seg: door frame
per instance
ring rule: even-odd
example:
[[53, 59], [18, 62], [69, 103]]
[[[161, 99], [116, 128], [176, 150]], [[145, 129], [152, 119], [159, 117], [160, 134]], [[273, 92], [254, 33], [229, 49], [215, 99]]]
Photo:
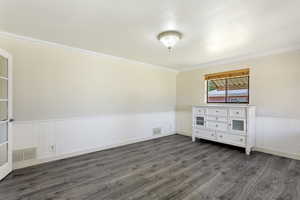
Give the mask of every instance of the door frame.
[[0, 49], [0, 56], [1, 56], [7, 59], [8, 63], [7, 69], [8, 77], [8, 89], [7, 93], [8, 105], [8, 121], [7, 125], [8, 143], [8, 161], [6, 165], [0, 166], [0, 181], [9, 174], [12, 170], [12, 148], [13, 144], [12, 129], [12, 124], [13, 114], [12, 116], [13, 108], [13, 104], [12, 100], [13, 96], [12, 91], [12, 57], [9, 53], [2, 49]]

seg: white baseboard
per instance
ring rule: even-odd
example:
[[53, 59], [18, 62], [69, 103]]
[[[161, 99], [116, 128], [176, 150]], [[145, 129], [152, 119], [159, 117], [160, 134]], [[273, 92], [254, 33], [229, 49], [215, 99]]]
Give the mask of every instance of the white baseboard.
[[130, 140], [121, 143], [105, 146], [89, 149], [84, 150], [76, 152], [58, 155], [51, 157], [39, 159], [25, 161], [14, 163], [13, 164], [13, 168], [14, 170], [32, 166], [45, 163], [63, 159], [69, 158], [86, 154], [95, 152], [109, 149], [123, 146], [136, 143], [150, 140], [163, 137], [164, 137], [176, 134], [174, 133], [168, 133], [170, 134], [165, 134], [157, 136], [148, 137]]
[[284, 157], [293, 159], [298, 160], [300, 160], [300, 155], [298, 154], [293, 153], [281, 152], [276, 150], [264, 148], [259, 147], [255, 147], [254, 150], [255, 151], [261, 152], [274, 155]]
[[[300, 160], [300, 155], [295, 153], [284, 152], [276, 150], [269, 148], [255, 147], [254, 146], [253, 151], [261, 152], [274, 155], [284, 157], [293, 159], [298, 160]], [[180, 135], [191, 137], [191, 133], [179, 131], [175, 132]]]
[[190, 132], [180, 131], [175, 132], [180, 135], [187, 136], [191, 137], [192, 134]]

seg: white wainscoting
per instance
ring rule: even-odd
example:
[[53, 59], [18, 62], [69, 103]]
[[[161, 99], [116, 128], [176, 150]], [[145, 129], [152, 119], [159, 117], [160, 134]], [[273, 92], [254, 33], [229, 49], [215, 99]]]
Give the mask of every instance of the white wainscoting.
[[[258, 116], [256, 119], [256, 139], [255, 150], [276, 155], [287, 157], [300, 160], [300, 119], [284, 118], [269, 117], [265, 117]], [[176, 132], [183, 135], [191, 136], [192, 128], [192, 113], [189, 111], [177, 111], [176, 116]]]
[[256, 150], [277, 155], [288, 157], [300, 160], [300, 119], [285, 118], [265, 117], [257, 117], [256, 122]]
[[[13, 126], [13, 150], [35, 147], [37, 148], [37, 159], [28, 161], [14, 163], [14, 169], [20, 168], [41, 163], [64, 158], [105, 149], [146, 140], [173, 134], [175, 134], [175, 112], [172, 111], [168, 112], [163, 112], [124, 114], [107, 115], [84, 118], [61, 119], [37, 121], [16, 121]], [[159, 135], [153, 135], [153, 129], [158, 127], [162, 128], [162, 133]]]

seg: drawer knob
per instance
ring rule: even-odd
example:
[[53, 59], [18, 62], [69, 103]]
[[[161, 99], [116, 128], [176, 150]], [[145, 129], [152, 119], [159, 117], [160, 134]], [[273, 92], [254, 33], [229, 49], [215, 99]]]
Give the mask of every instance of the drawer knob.
[[218, 120], [218, 117], [216, 117], [216, 120]]
[[243, 142], [243, 139], [241, 137], [240, 141]]
[[223, 138], [223, 136], [221, 135], [218, 137]]
[[218, 127], [218, 124], [216, 124], [216, 127]]
[[236, 112], [236, 114], [239, 114], [239, 112]]
[[211, 136], [214, 136], [214, 134], [211, 134]]

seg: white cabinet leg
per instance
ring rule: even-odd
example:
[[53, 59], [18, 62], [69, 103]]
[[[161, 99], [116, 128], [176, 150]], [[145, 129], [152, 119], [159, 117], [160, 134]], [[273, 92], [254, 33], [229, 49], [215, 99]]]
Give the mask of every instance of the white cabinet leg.
[[195, 142], [196, 139], [193, 135], [192, 137], [192, 141]]
[[246, 150], [246, 155], [250, 155], [251, 151], [251, 147], [247, 147]]

